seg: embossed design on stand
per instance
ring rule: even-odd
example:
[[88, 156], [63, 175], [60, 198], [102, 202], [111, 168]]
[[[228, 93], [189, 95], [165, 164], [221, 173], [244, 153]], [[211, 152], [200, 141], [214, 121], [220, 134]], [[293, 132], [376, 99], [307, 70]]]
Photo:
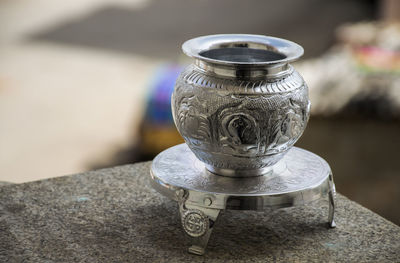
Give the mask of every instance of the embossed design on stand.
[[316, 185], [322, 181], [330, 171], [329, 166], [319, 157], [307, 151], [295, 147], [291, 148], [282, 160], [282, 162], [274, 168], [272, 173], [264, 176], [253, 177], [234, 183], [231, 178], [222, 176], [216, 176], [206, 171], [204, 164], [199, 161], [185, 144], [183, 144], [169, 149], [159, 155], [153, 162], [153, 167], [157, 167], [158, 175], [159, 179], [165, 183], [199, 191], [205, 191], [217, 193], [224, 193], [228, 192], [232, 194], [269, 194], [271, 195], [289, 190], [294, 191], [300, 190], [309, 185]]
[[183, 227], [187, 234], [193, 237], [199, 237], [204, 235], [209, 227], [209, 220], [208, 218], [202, 211], [194, 209], [189, 209], [184, 211], [184, 213], [182, 217], [182, 223]]

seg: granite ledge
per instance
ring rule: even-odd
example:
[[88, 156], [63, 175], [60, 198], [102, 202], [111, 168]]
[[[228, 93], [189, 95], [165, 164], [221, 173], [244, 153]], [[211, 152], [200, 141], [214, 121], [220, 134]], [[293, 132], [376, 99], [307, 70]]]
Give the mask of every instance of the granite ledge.
[[327, 201], [322, 200], [306, 206], [261, 212], [245, 211], [223, 211], [215, 227], [209, 243], [207, 253], [202, 257], [186, 253], [187, 243], [183, 236], [176, 203], [163, 197], [148, 186], [148, 178], [150, 162], [122, 166], [22, 184], [0, 185], [0, 262], [205, 262], [400, 262], [400, 227], [341, 195], [337, 196], [336, 229], [326, 229], [326, 222], [328, 207]]

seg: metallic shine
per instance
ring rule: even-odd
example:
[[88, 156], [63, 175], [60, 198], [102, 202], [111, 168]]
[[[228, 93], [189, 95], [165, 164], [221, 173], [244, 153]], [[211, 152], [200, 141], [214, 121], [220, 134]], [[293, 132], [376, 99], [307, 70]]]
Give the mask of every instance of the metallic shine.
[[185, 143], [170, 148], [157, 155], [152, 164], [150, 181], [154, 189], [166, 196], [178, 202], [183, 227], [191, 242], [190, 253], [201, 255], [204, 253], [215, 222], [221, 210], [227, 209], [240, 210], [256, 210], [275, 209], [303, 205], [316, 200], [327, 197], [329, 205], [328, 218], [328, 227], [335, 227], [334, 217], [335, 201], [335, 188], [331, 171], [327, 162], [320, 157], [310, 152], [293, 146], [284, 157], [276, 164], [271, 167], [269, 173], [263, 176], [238, 178], [221, 176], [217, 176], [211, 173], [205, 168], [205, 164], [199, 161]]
[[203, 255], [213, 228], [221, 210], [227, 209], [242, 210], [259, 210], [281, 208], [302, 205], [327, 196], [329, 205], [328, 218], [329, 227], [335, 227], [334, 217], [335, 203], [335, 186], [330, 168], [326, 161], [312, 153], [293, 146], [305, 129], [309, 117], [310, 105], [307, 86], [301, 76], [289, 63], [302, 55], [304, 50], [298, 45], [286, 40], [263, 36], [251, 35], [213, 35], [193, 39], [184, 43], [183, 49], [186, 54], [194, 58], [195, 62], [183, 71], [176, 83], [172, 98], [172, 111], [176, 127], [187, 143], [172, 147], [157, 155], [152, 164], [150, 181], [153, 187], [162, 194], [178, 202], [182, 226], [191, 244], [188, 250], [191, 254]]
[[[308, 97], [308, 87], [298, 72], [288, 63], [303, 55], [303, 49], [298, 45], [290, 41], [271, 37], [255, 35], [212, 35], [193, 39], [183, 43], [183, 49], [186, 54], [195, 58], [195, 62], [182, 72], [176, 83], [172, 98], [172, 110], [175, 123], [178, 130], [198, 159], [205, 163], [209, 170], [220, 175], [235, 177], [256, 176], [268, 171], [267, 167], [276, 164], [294, 144], [304, 131], [309, 117], [310, 105]], [[212, 57], [204, 56], [214, 51]]]

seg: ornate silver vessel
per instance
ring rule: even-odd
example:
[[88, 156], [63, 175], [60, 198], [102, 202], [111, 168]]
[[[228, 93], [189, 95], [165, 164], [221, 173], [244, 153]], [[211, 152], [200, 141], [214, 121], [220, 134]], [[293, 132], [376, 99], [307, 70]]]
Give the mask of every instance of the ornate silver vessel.
[[174, 146], [158, 154], [151, 165], [150, 182], [154, 188], [162, 194], [178, 202], [182, 226], [190, 244], [188, 251], [194, 254], [203, 255], [212, 231], [222, 210], [226, 209], [243, 210], [253, 210], [276, 209], [306, 204], [324, 197], [329, 201], [328, 216], [328, 227], [335, 227], [334, 215], [335, 205], [335, 187], [332, 174], [328, 163], [320, 157], [310, 152], [293, 146], [304, 130], [308, 121], [310, 104], [308, 97], [308, 90], [304, 81], [289, 63], [303, 54], [303, 49], [293, 42], [271, 37], [252, 35], [216, 35], [196, 38], [184, 43], [183, 49], [186, 54], [194, 58], [195, 62], [182, 73], [177, 81], [172, 98], [172, 110], [176, 126], [187, 143]]
[[177, 80], [172, 99], [172, 110], [175, 123], [182, 137], [198, 159], [205, 163], [208, 170], [216, 174], [235, 177], [257, 176], [271, 171], [271, 166], [278, 162], [300, 137], [306, 126], [309, 116], [310, 105], [307, 86], [301, 76], [289, 63], [299, 58], [303, 53], [303, 48], [297, 44], [283, 39], [257, 35], [215, 35], [199, 37], [185, 42], [182, 47], [185, 54], [195, 59], [194, 63], [185, 69]]

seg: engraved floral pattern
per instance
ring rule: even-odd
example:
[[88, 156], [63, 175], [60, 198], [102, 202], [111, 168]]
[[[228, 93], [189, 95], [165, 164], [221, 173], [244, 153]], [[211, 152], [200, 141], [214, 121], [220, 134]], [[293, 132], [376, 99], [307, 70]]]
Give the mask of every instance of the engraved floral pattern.
[[[197, 145], [203, 143], [209, 143], [211, 138], [210, 133], [210, 125], [208, 120], [205, 115], [200, 113], [195, 106], [196, 104], [191, 101], [196, 100], [195, 96], [190, 97], [183, 97], [180, 102], [180, 106], [177, 112], [177, 122], [179, 125], [179, 130], [182, 131], [182, 136], [189, 141], [194, 145]], [[190, 131], [190, 134], [187, 133]]]
[[[245, 169], [260, 168], [273, 164], [281, 158], [278, 154], [285, 152], [298, 140], [305, 128], [309, 115], [308, 88], [299, 74], [295, 71], [285, 78], [273, 81], [235, 81], [231, 79], [224, 79], [206, 75], [190, 66], [180, 77], [177, 81], [172, 100], [173, 113], [176, 126], [188, 145], [194, 152], [199, 159], [215, 167], [236, 169], [241, 167]], [[251, 160], [252, 164], [248, 163], [248, 157], [256, 157]], [[235, 156], [233, 161], [229, 156]]]

